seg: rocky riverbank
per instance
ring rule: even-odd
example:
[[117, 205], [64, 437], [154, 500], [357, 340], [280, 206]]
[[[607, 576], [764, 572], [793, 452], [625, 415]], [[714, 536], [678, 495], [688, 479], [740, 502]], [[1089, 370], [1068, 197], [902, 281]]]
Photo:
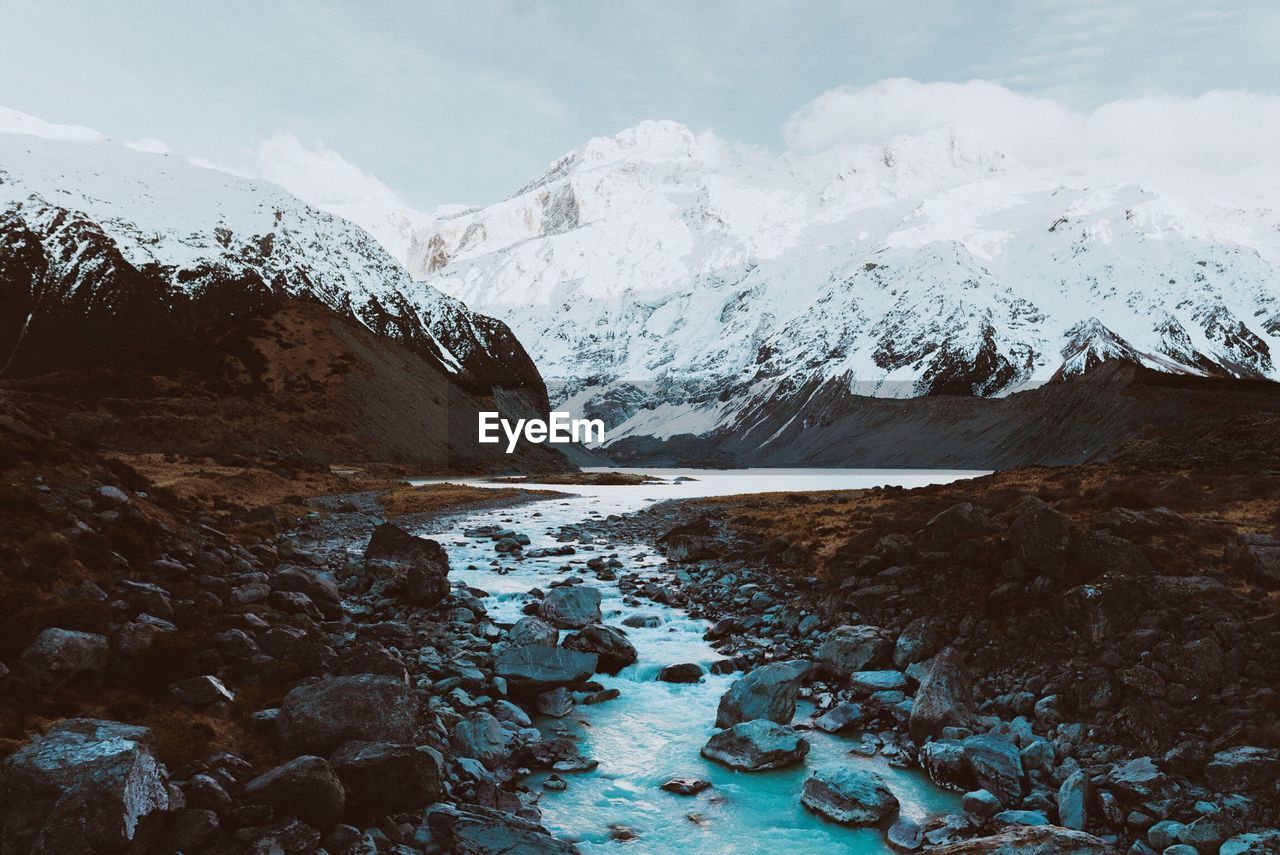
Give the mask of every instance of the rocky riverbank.
[[[1247, 853], [1280, 851], [1280, 656], [1280, 469], [1265, 426], [1242, 426], [1229, 443], [1211, 436], [1172, 447], [1135, 447], [1113, 464], [1018, 471], [923, 490], [737, 497], [661, 505], [637, 515], [580, 527], [587, 535], [630, 539], [664, 548], [671, 566], [661, 572], [620, 577], [636, 597], [676, 604], [715, 622], [708, 636], [746, 675], [725, 698], [722, 715], [738, 694], [756, 704], [750, 714], [724, 714], [719, 727], [754, 718], [789, 726], [797, 695], [818, 704], [814, 718], [795, 727], [865, 734], [855, 752], [886, 755], [893, 763], [922, 766], [937, 783], [965, 792], [965, 812], [889, 831], [895, 848], [945, 847], [939, 851]], [[723, 732], [740, 756], [778, 743], [778, 735]], [[827, 781], [812, 800], [832, 803]]]

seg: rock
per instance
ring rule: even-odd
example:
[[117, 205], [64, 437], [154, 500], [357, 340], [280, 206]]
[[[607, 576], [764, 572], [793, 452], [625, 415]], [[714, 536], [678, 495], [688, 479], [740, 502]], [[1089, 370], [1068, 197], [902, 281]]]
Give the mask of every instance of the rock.
[[621, 621], [622, 625], [631, 628], [655, 628], [661, 626], [662, 622], [662, 618], [655, 614], [649, 614], [639, 614], [629, 615]]
[[637, 651], [623, 631], [615, 627], [594, 624], [564, 638], [563, 647], [581, 652], [595, 653], [597, 657], [597, 670], [602, 673], [614, 674], [637, 660]]
[[1127, 763], [1111, 774], [1110, 781], [1115, 787], [1134, 801], [1146, 801], [1164, 798], [1169, 794], [1171, 782], [1157, 767], [1151, 757], [1139, 757]]
[[920, 748], [920, 762], [932, 781], [942, 787], [954, 789], [964, 789], [972, 783], [973, 775], [967, 762], [962, 743], [954, 739], [932, 740]]
[[141, 614], [134, 620], [126, 623], [115, 633], [116, 650], [122, 655], [128, 657], [136, 657], [151, 652], [157, 639], [162, 636], [177, 632], [177, 627], [173, 623], [151, 615]]
[[985, 821], [1003, 810], [1003, 806], [998, 798], [984, 788], [965, 793], [962, 798], [962, 802], [965, 812]]
[[1168, 847], [1163, 851], [1162, 855], [1202, 855], [1195, 847], [1185, 844], [1175, 844]]
[[742, 722], [758, 719], [766, 719], [781, 724], [789, 724], [794, 716], [796, 701], [800, 686], [810, 671], [809, 663], [801, 660], [771, 663], [757, 668], [735, 681], [718, 703], [716, 726], [723, 728]]
[[1218, 855], [1272, 855], [1280, 851], [1280, 830], [1273, 829], [1264, 831], [1237, 835], [1227, 840], [1221, 845]]
[[1077, 770], [1067, 777], [1060, 785], [1057, 795], [1057, 804], [1060, 826], [1082, 831], [1086, 826], [1088, 818], [1088, 806], [1090, 793], [1089, 778], [1083, 770]]
[[271, 589], [266, 583], [258, 582], [250, 582], [231, 589], [229, 600], [233, 606], [248, 606], [266, 602], [271, 593]]
[[572, 712], [575, 706], [572, 696], [564, 687], [558, 687], [538, 695], [535, 702], [537, 711], [541, 714], [557, 718], [563, 718]]
[[1051, 824], [1046, 816], [1039, 811], [1021, 810], [1006, 810], [998, 813], [992, 817], [992, 821], [997, 827], [1018, 826], [1047, 826]]
[[221, 702], [229, 703], [234, 701], [234, 696], [217, 677], [210, 675], [204, 675], [178, 681], [170, 685], [170, 692], [178, 700], [189, 705], [199, 707]]
[[972, 680], [958, 651], [949, 647], [938, 654], [930, 664], [914, 697], [910, 725], [911, 736], [919, 742], [939, 735], [944, 727], [968, 727], [973, 719]]
[[280, 565], [276, 570], [271, 581], [272, 587], [277, 590], [295, 592], [305, 594], [318, 608], [325, 618], [332, 620], [342, 618], [341, 594], [335, 581], [329, 576], [291, 565]]
[[887, 662], [893, 650], [893, 641], [884, 630], [878, 627], [861, 625], [857, 626], [839, 626], [831, 631], [818, 649], [815, 657], [816, 663], [821, 670], [842, 680], [847, 680], [853, 673]]
[[881, 777], [874, 772], [851, 767], [816, 770], [804, 783], [801, 798], [802, 805], [838, 823], [850, 825], [863, 825], [876, 824], [899, 808], [898, 800]]
[[543, 600], [540, 607], [540, 616], [555, 627], [578, 629], [594, 623], [599, 623], [601, 619], [600, 605], [601, 595], [598, 589], [582, 585], [566, 585], [553, 589]]
[[98, 488], [96, 496], [97, 498], [96, 504], [100, 507], [105, 508], [113, 508], [130, 502], [129, 495], [119, 488], [111, 485], [104, 485]]
[[830, 733], [836, 733], [849, 728], [861, 726], [867, 723], [867, 717], [861, 705], [850, 702], [843, 702], [829, 710], [814, 721], [814, 726], [820, 730]]
[[1055, 758], [1055, 753], [1051, 743], [1044, 738], [1036, 737], [1025, 744], [1020, 753], [1024, 771], [1051, 771]]
[[981, 535], [986, 531], [988, 524], [986, 514], [968, 502], [962, 502], [941, 512], [927, 522], [919, 537], [918, 544], [921, 552], [950, 552], [959, 541]]
[[1241, 830], [1237, 818], [1219, 812], [1201, 815], [1194, 821], [1186, 825], [1179, 831], [1178, 838], [1180, 843], [1193, 847], [1204, 855], [1213, 855], [1227, 839]]
[[489, 769], [495, 769], [510, 756], [512, 745], [512, 733], [504, 728], [496, 718], [488, 712], [478, 711], [471, 713], [456, 724], [451, 739], [451, 745], [460, 755], [478, 760]]
[[520, 541], [513, 537], [504, 537], [495, 542], [494, 547], [495, 551], [499, 553], [514, 553], [523, 551], [523, 545]]
[[352, 675], [326, 678], [294, 688], [285, 696], [278, 719], [278, 731], [282, 747], [293, 753], [328, 754], [343, 743], [354, 740], [405, 743], [412, 741], [417, 709], [416, 699], [402, 680], [383, 675]]
[[711, 787], [710, 782], [694, 777], [677, 777], [669, 780], [661, 785], [661, 789], [681, 795], [695, 795], [700, 792]]
[[248, 782], [244, 789], [245, 803], [269, 805], [277, 818], [297, 818], [324, 831], [332, 827], [340, 820], [345, 804], [345, 790], [328, 762], [321, 757], [304, 755], [272, 769]]
[[37, 737], [0, 762], [0, 851], [7, 853], [38, 853], [56, 855], [63, 853], [119, 851], [146, 837], [146, 832], [159, 826], [160, 817], [170, 806], [167, 771], [154, 755], [150, 729], [95, 719], [69, 719], [54, 724], [43, 736]]
[[318, 852], [322, 834], [304, 822], [292, 819], [273, 823], [258, 831], [245, 851], [246, 855], [312, 855]]
[[1011, 743], [993, 735], [980, 735], [967, 738], [962, 743], [965, 760], [978, 786], [989, 791], [1006, 805], [1019, 803], [1023, 794], [1023, 770], [1018, 749]]
[[696, 534], [677, 534], [668, 536], [666, 542], [666, 556], [669, 561], [680, 563], [688, 563], [715, 557], [723, 551], [723, 544], [715, 538]]
[[499, 700], [492, 706], [492, 714], [502, 722], [512, 724], [517, 728], [532, 727], [532, 721], [524, 710], [509, 701]]
[[545, 645], [529, 644], [503, 649], [496, 658], [494, 667], [496, 675], [506, 680], [513, 693], [531, 696], [562, 686], [572, 685], [582, 682], [595, 673], [597, 662], [596, 655]]
[[908, 686], [907, 678], [901, 671], [893, 670], [872, 670], [854, 672], [849, 679], [849, 686], [852, 692], [858, 695], [867, 695], [880, 691], [905, 690]]
[[735, 769], [753, 771], [786, 767], [801, 762], [809, 750], [809, 743], [789, 727], [785, 727], [768, 720], [759, 719], [736, 724], [712, 736], [701, 750], [702, 756]]
[[1205, 777], [1212, 786], [1223, 792], [1245, 792], [1266, 786], [1280, 779], [1280, 759], [1275, 751], [1258, 747], [1238, 746], [1214, 754], [1205, 767], [1204, 771]]
[[903, 851], [915, 851], [921, 848], [924, 842], [923, 828], [917, 821], [904, 817], [899, 817], [889, 828], [886, 833], [886, 841], [892, 848]]
[[1054, 579], [1063, 578], [1068, 571], [1071, 543], [1071, 536], [1064, 517], [1044, 502], [1034, 497], [1029, 497], [1020, 502], [1018, 515], [1009, 530], [1009, 541], [1012, 555], [1023, 563], [1032, 575], [1042, 575]]
[[577, 849], [568, 843], [555, 839], [542, 826], [516, 815], [475, 805], [460, 807], [438, 805], [428, 811], [425, 818], [434, 843], [443, 851], [467, 855], [576, 855]]
[[428, 607], [436, 605], [448, 595], [450, 589], [448, 579], [449, 566], [447, 553], [439, 543], [433, 540], [415, 537], [392, 523], [384, 523], [376, 527], [364, 554], [365, 561], [384, 561], [408, 567], [404, 590], [406, 600], [413, 605]]
[[167, 822], [161, 845], [163, 851], [181, 853], [199, 849], [214, 839], [220, 826], [219, 816], [212, 810], [185, 808], [170, 814]]
[[695, 663], [678, 663], [665, 666], [661, 669], [657, 677], [658, 681], [673, 683], [697, 683], [702, 679], [703, 673], [701, 666]]
[[69, 676], [86, 672], [99, 673], [106, 669], [109, 656], [109, 639], [104, 635], [56, 628], [46, 628], [37, 635], [35, 641], [22, 655], [23, 660], [34, 669], [48, 676]]
[[1180, 834], [1185, 825], [1183, 823], [1172, 820], [1164, 820], [1153, 825], [1146, 831], [1147, 842], [1155, 849], [1162, 852], [1169, 847], [1177, 843]]
[[929, 850], [930, 855], [1117, 855], [1117, 850], [1102, 839], [1082, 832], [1053, 826], [1011, 826], [998, 834], [934, 848]]
[[526, 616], [517, 621], [508, 632], [507, 639], [508, 644], [515, 646], [533, 644], [556, 646], [559, 638], [559, 631], [541, 618], [534, 616]]
[[331, 764], [346, 793], [348, 809], [364, 816], [371, 817], [419, 809], [438, 800], [443, 792], [441, 764], [433, 752], [410, 745], [385, 742], [347, 742], [332, 755]]

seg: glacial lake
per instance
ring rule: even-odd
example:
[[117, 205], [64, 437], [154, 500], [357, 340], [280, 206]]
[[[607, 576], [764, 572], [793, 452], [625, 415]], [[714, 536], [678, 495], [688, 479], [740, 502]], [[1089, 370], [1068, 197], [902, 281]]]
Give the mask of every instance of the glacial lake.
[[[597, 581], [584, 565], [591, 556], [617, 554], [625, 572], [658, 572], [667, 567], [665, 557], [650, 548], [598, 542], [575, 545], [577, 555], [516, 559], [496, 554], [490, 541], [463, 538], [462, 529], [489, 524], [508, 526], [531, 537], [529, 550], [556, 545], [560, 525], [639, 510], [659, 500], [744, 493], [868, 488], [879, 485], [916, 487], [978, 476], [986, 472], [933, 470], [752, 469], [748, 470], [628, 469], [618, 471], [689, 480], [674, 484], [599, 486], [521, 484], [564, 492], [565, 497], [514, 508], [476, 512], [449, 523], [448, 533], [435, 535], [451, 554], [451, 578], [490, 593], [485, 603], [493, 620], [512, 623], [520, 618], [530, 589], [576, 574], [601, 591], [604, 622], [618, 627], [626, 616], [639, 613], [659, 616], [661, 624], [650, 628], [624, 628], [640, 658], [616, 676], [596, 675], [595, 680], [622, 693], [618, 699], [576, 709], [564, 719], [538, 718], [534, 723], [547, 734], [571, 734], [600, 766], [592, 772], [560, 774], [569, 786], [562, 792], [542, 791], [543, 823], [558, 836], [576, 842], [584, 852], [713, 853], [851, 852], [874, 853], [889, 851], [878, 828], [852, 829], [826, 821], [805, 809], [799, 801], [802, 784], [811, 771], [820, 767], [857, 764], [880, 772], [901, 803], [901, 814], [918, 819], [960, 810], [959, 795], [935, 788], [921, 772], [892, 768], [883, 758], [849, 755], [860, 742], [860, 733], [829, 735], [816, 730], [803, 732], [812, 747], [804, 764], [789, 769], [760, 772], [736, 772], [701, 758], [699, 750], [713, 733], [718, 700], [740, 674], [706, 675], [699, 684], [657, 683], [656, 674], [666, 664], [696, 661], [706, 670], [721, 655], [702, 637], [709, 624], [678, 609], [646, 601], [637, 607], [626, 604], [616, 584]], [[696, 796], [680, 796], [660, 790], [660, 784], [676, 776], [701, 777], [714, 785]], [[611, 839], [610, 827], [623, 825], [637, 836], [627, 843]], [[536, 792], [548, 775], [539, 772], [524, 782]], [[813, 707], [802, 700], [795, 722], [806, 722]], [[441, 480], [496, 487], [482, 480], [416, 479], [415, 484]]]

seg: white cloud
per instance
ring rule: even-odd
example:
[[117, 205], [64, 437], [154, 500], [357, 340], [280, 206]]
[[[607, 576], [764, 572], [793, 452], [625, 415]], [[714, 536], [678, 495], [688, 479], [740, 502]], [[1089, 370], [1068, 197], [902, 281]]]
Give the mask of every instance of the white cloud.
[[786, 145], [800, 153], [814, 153], [844, 144], [881, 144], [898, 135], [912, 135], [952, 124], [985, 139], [1014, 158], [1034, 166], [1050, 166], [1081, 159], [1120, 156], [1166, 161], [1220, 173], [1231, 173], [1262, 163], [1280, 164], [1280, 96], [1236, 91], [1213, 91], [1196, 97], [1150, 96], [1108, 102], [1089, 112], [1077, 112], [1055, 99], [1018, 94], [1001, 85], [985, 81], [927, 83], [894, 78], [864, 87], [848, 87], [827, 91], [792, 115], [782, 128]]
[[142, 138], [135, 140], [125, 141], [124, 145], [136, 151], [154, 154], [167, 154], [172, 153], [171, 148], [164, 141], [154, 138]]
[[27, 135], [58, 140], [85, 141], [99, 141], [105, 139], [104, 135], [93, 129], [83, 126], [52, 123], [40, 118], [6, 107], [0, 106], [0, 133], [9, 133]]
[[337, 152], [321, 143], [308, 147], [291, 133], [277, 132], [254, 147], [250, 173], [279, 185], [301, 199], [322, 208], [359, 204], [398, 207], [404, 206], [397, 193], [377, 178], [349, 161]]

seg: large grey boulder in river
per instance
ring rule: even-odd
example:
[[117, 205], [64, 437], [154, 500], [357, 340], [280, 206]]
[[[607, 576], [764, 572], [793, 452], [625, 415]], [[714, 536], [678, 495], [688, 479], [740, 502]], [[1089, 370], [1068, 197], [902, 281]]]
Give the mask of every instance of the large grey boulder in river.
[[795, 712], [796, 700], [801, 684], [810, 672], [810, 664], [802, 660], [772, 663], [756, 668], [735, 682], [721, 698], [717, 713], [716, 727], [726, 728], [741, 722], [765, 719], [781, 724], [790, 724]]
[[69, 853], [121, 851], [141, 844], [147, 830], [170, 805], [166, 770], [153, 753], [151, 731], [147, 728], [94, 719], [73, 719], [59, 722], [0, 763], [0, 851], [7, 853], [44, 853], [62, 855]]
[[556, 627], [570, 629], [579, 629], [601, 621], [602, 616], [600, 611], [601, 593], [597, 588], [580, 585], [567, 585], [553, 589], [543, 600], [540, 607], [540, 617]]
[[946, 648], [933, 659], [914, 697], [910, 721], [910, 734], [918, 742], [923, 742], [926, 738], [938, 736], [946, 726], [965, 727], [971, 723], [973, 716], [973, 703], [971, 679], [958, 652], [953, 648]]
[[780, 768], [796, 764], [802, 761], [809, 751], [809, 743], [792, 729], [767, 720], [755, 720], [737, 724], [712, 736], [701, 750], [701, 754], [706, 758], [739, 770], [752, 771]]
[[872, 771], [849, 767], [816, 770], [803, 786], [801, 800], [806, 807], [836, 822], [851, 825], [875, 824], [898, 809], [899, 802], [882, 778]]
[[578, 684], [596, 672], [597, 656], [593, 653], [586, 653], [548, 645], [528, 644], [508, 647], [500, 652], [495, 661], [495, 674], [507, 680], [513, 694], [536, 695], [557, 687]]

